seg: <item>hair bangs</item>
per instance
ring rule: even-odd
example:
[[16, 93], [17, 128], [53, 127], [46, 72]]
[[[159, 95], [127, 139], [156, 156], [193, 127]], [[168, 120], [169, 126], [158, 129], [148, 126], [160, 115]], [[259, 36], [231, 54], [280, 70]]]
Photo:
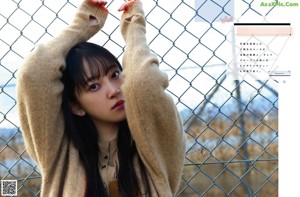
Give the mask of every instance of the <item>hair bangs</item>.
[[108, 74], [111, 69], [117, 67], [120, 71], [122, 68], [119, 62], [116, 57], [112, 55], [109, 51], [104, 48], [98, 46], [91, 43], [80, 43], [74, 50], [74, 54], [72, 56], [73, 61], [72, 61], [74, 69], [72, 73], [73, 82], [75, 87], [74, 87], [78, 94], [80, 94], [82, 88], [86, 87], [89, 81], [93, 80], [97, 80], [102, 77]]
[[105, 59], [97, 57], [92, 57], [84, 59], [84, 73], [85, 83], [86, 83], [90, 80], [96, 80], [100, 78], [101, 77], [105, 76], [113, 65], [114, 63]]

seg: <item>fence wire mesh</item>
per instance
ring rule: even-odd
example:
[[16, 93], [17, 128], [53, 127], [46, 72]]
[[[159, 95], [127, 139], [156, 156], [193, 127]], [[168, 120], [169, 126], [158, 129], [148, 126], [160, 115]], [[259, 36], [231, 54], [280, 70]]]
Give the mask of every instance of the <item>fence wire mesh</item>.
[[[185, 166], [178, 196], [278, 196], [278, 103], [277, 82], [271, 78], [264, 80], [233, 80], [226, 78], [226, 69], [237, 57], [238, 44], [233, 33], [232, 22], [237, 21], [243, 16], [258, 18], [262, 23], [265, 19], [261, 17], [272, 13], [273, 7], [262, 8], [255, 5], [254, 1], [239, 1], [239, 10], [234, 10], [234, 0], [195, 0], [151, 0], [143, 2], [147, 21], [147, 39], [150, 47], [160, 60], [161, 67], [169, 76], [170, 84], [168, 91], [175, 101], [183, 120], [187, 141]], [[39, 196], [41, 177], [39, 170], [35, 163], [31, 160], [26, 152], [17, 116], [15, 87], [16, 83], [16, 73], [24, 58], [34, 47], [37, 43], [47, 41], [50, 37], [54, 36], [71, 21], [76, 9], [80, 4], [80, 0], [1, 0], [0, 7], [0, 86], [0, 177], [4, 180], [14, 179], [18, 181], [18, 196]], [[111, 11], [106, 25], [91, 41], [104, 46], [121, 60], [126, 45], [119, 34], [119, 23], [120, 13], [115, 12], [123, 1], [113, 0], [108, 2], [107, 8]], [[272, 45], [272, 41], [264, 43], [267, 47]]]

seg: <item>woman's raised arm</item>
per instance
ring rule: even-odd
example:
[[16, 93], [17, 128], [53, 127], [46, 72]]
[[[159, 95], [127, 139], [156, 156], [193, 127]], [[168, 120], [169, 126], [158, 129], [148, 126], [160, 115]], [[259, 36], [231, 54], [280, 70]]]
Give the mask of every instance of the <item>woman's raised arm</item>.
[[64, 137], [64, 119], [61, 106], [62, 98], [63, 85], [61, 81], [62, 73], [66, 66], [64, 61], [69, 50], [75, 45], [90, 38], [102, 28], [107, 18], [108, 12], [104, 6], [106, 3], [102, 1], [98, 2], [85, 0], [78, 9], [74, 18], [70, 25], [65, 29], [56, 37], [51, 40], [46, 44], [40, 44], [33, 50], [25, 60], [18, 72], [17, 83], [17, 102], [19, 113], [21, 129], [24, 137], [27, 150], [29, 154], [39, 165], [41, 171], [50, 170], [59, 154], [64, 154], [66, 145], [63, 141]]
[[177, 191], [181, 178], [185, 153], [185, 139], [181, 119], [172, 98], [165, 91], [168, 86], [168, 76], [159, 69], [159, 62], [157, 58], [150, 50], [146, 42], [145, 32], [146, 32], [144, 15], [140, 1], [129, 1], [119, 9], [123, 12], [121, 23], [121, 31], [126, 43], [126, 49], [123, 60], [125, 81], [122, 88], [125, 96], [125, 106], [128, 122], [140, 156], [148, 171], [156, 191], [152, 191], [158, 196], [174, 196]]

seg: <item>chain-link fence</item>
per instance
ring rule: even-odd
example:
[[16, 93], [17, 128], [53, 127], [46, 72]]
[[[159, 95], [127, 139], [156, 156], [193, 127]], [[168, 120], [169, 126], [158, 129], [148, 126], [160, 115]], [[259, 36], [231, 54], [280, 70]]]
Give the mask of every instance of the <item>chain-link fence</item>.
[[[143, 2], [147, 20], [147, 40], [152, 50], [160, 59], [161, 67], [169, 76], [170, 84], [168, 91], [174, 99], [182, 117], [187, 138], [186, 159], [178, 196], [278, 196], [278, 104], [277, 81], [271, 78], [264, 80], [231, 79], [225, 74], [229, 66], [238, 63], [242, 43], [238, 42], [234, 33], [233, 22], [241, 20], [245, 17], [256, 19], [260, 22], [266, 22], [266, 15], [270, 16], [275, 7], [259, 7], [256, 1], [210, 0], [151, 0]], [[0, 178], [6, 180], [18, 180], [18, 196], [39, 196], [41, 177], [38, 168], [26, 153], [17, 115], [15, 86], [16, 82], [16, 73], [24, 58], [34, 47], [37, 43], [46, 41], [51, 37], [55, 35], [71, 21], [76, 9], [80, 4], [81, 0], [1, 0], [0, 5], [0, 103]], [[119, 0], [110, 0], [107, 6], [110, 12], [106, 25], [91, 41], [104, 46], [121, 60], [125, 45], [120, 35], [119, 26], [120, 13], [116, 11], [123, 1]], [[273, 39], [263, 42], [265, 52], [278, 56], [277, 52], [272, 50]], [[252, 43], [262, 43], [260, 39], [252, 36], [246, 41]], [[233, 8], [239, 2], [239, 9]]]

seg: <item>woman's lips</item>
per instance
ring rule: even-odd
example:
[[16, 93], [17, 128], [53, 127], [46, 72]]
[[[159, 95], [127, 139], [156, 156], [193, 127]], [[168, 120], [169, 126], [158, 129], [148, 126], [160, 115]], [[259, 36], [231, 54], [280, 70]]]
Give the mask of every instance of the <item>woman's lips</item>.
[[120, 101], [117, 101], [113, 107], [110, 109], [114, 110], [117, 110], [124, 109], [124, 102], [126, 101], [122, 100], [118, 100]]

